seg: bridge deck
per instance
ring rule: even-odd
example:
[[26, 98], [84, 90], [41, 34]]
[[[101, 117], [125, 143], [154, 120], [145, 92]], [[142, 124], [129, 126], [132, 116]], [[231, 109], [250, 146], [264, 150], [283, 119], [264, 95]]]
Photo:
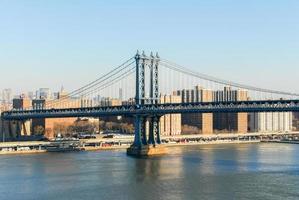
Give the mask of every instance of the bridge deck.
[[24, 120], [36, 118], [54, 118], [77, 117], [92, 117], [115, 116], [124, 116], [147, 115], [159, 115], [183, 113], [208, 113], [231, 112], [299, 112], [299, 100], [267, 100], [265, 101], [251, 101], [217, 102], [195, 103], [182, 103], [160, 104], [150, 104], [138, 106], [134, 105], [130, 105], [105, 107], [86, 107], [80, 108], [54, 109], [26, 110], [14, 110], [2, 113], [2, 119], [7, 120]]

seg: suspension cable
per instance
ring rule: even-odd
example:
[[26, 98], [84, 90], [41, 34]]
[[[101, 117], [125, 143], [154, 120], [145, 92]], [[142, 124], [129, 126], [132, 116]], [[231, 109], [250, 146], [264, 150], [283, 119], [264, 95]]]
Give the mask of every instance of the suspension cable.
[[247, 89], [247, 90], [263, 92], [272, 94], [276, 94], [288, 96], [294, 96], [299, 97], [299, 94], [281, 91], [267, 89], [259, 88], [252, 86], [245, 85], [217, 78], [203, 74], [193, 71], [182, 66], [167, 60], [163, 59], [162, 61], [161, 59], [161, 65], [163, 65], [163, 66], [181, 73], [193, 76], [204, 80], [211, 81], [215, 83], [226, 85], [228, 85], [241, 89]]
[[[128, 64], [126, 64], [134, 58], [131, 58], [124, 63], [118, 67], [112, 70], [108, 73], [94, 81], [80, 88], [69, 93], [67, 97], [64, 97], [61, 99], [58, 100], [68, 99], [70, 97], [75, 97], [75, 95], [79, 95], [88, 90], [92, 88], [114, 76], [123, 71], [133, 64], [136, 61], [131, 62]], [[56, 100], [51, 100], [46, 103], [46, 106], [50, 106], [48, 105], [52, 103], [52, 102], [56, 103], [58, 101]], [[100, 81], [102, 82], [99, 82]]]
[[[91, 94], [96, 91], [100, 91], [116, 83], [130, 75], [135, 72], [135, 66], [126, 71], [121, 73], [121, 74], [116, 77], [115, 76], [112, 80], [108, 80], [110, 81], [103, 83], [103, 82], [99, 85], [98, 83], [97, 87], [92, 89], [93, 90], [89, 90], [83, 91], [85, 92], [80, 95], [82, 95], [81, 98]], [[63, 100], [58, 99], [58, 101], [54, 102], [53, 105], [57, 105], [58, 104], [66, 101], [70, 99], [61, 99]]]

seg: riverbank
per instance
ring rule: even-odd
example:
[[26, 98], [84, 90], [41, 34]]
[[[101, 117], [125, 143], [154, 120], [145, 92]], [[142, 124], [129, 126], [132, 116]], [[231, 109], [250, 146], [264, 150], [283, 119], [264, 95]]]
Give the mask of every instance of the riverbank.
[[[204, 145], [208, 145], [227, 144], [238, 144], [253, 143], [257, 143], [262, 142], [259, 140], [253, 140], [249, 141], [214, 141], [198, 142], [194, 142], [174, 143], [162, 144], [166, 147], [170, 147], [169, 148], [173, 147], [184, 146], [189, 146]], [[101, 151], [120, 150], [124, 150], [130, 147], [130, 145], [112, 145], [110, 146], [88, 146], [84, 147], [82, 151]], [[28, 150], [13, 150], [15, 151], [10, 150], [4, 151], [0, 151], [0, 155], [7, 155], [26, 154], [32, 154], [43, 153], [47, 153], [48, 151], [44, 149], [42, 150], [34, 150], [36, 149], [31, 150], [32, 149]]]
[[[253, 140], [251, 141], [210, 141], [206, 142], [190, 143], [178, 143], [162, 144], [166, 147], [170, 147], [187, 146], [206, 145], [210, 145], [225, 144], [238, 144], [255, 143], [259, 143], [262, 141], [258, 140]], [[85, 151], [91, 151], [108, 150], [119, 150], [126, 149], [131, 145], [123, 145], [117, 146], [119, 145], [113, 145], [115, 146], [105, 147], [84, 147]]]
[[[286, 143], [293, 144], [299, 144], [298, 138], [299, 134], [298, 132], [293, 132], [291, 133], [259, 133], [237, 134], [222, 134], [200, 135], [189, 135], [167, 136], [162, 137], [162, 142], [165, 147], [190, 146], [199, 145], [235, 144], [255, 143], [266, 142]], [[133, 143], [134, 137], [130, 136], [128, 137], [105, 138], [101, 137], [96, 139], [84, 139], [77, 141], [79, 149], [85, 151], [99, 151], [120, 150], [124, 150], [130, 147], [131, 144]], [[31, 142], [10, 142], [0, 143], [0, 155], [15, 154], [26, 154], [43, 153], [48, 152], [47, 149], [50, 146], [63, 146], [61, 142], [57, 142], [33, 141]], [[60, 150], [59, 148], [56, 150]]]
[[45, 153], [48, 151], [44, 150], [23, 150], [21, 151], [0, 151], [0, 155], [11, 155], [26, 154], [32, 154]]
[[168, 147], [186, 146], [190, 146], [203, 145], [209, 145], [226, 144], [238, 144], [255, 143], [259, 143], [262, 141], [258, 140], [251, 140], [249, 141], [213, 141], [201, 142], [185, 143], [169, 144], [164, 144]]
[[270, 143], [276, 143], [289, 144], [299, 144], [299, 141], [295, 140], [297, 141], [263, 141], [261, 142]]

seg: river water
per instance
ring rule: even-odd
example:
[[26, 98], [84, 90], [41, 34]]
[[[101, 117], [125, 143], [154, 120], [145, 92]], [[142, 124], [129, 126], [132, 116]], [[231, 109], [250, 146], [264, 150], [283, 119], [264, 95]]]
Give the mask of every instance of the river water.
[[229, 144], [225, 145], [213, 145], [169, 148], [170, 154], [165, 156], [142, 159], [127, 157], [125, 151], [112, 151], [65, 153], [54, 153], [27, 155], [0, 156], [0, 200], [27, 199], [114, 199], [143, 200], [152, 199], [156, 200], [197, 199], [225, 200], [240, 199], [268, 200], [291, 199], [299, 199], [299, 145], [287, 144], [240, 144], [236, 145]]

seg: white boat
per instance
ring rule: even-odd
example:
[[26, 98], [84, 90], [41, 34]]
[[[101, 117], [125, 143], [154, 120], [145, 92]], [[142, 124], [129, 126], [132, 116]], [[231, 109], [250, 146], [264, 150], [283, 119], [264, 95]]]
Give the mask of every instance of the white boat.
[[77, 141], [60, 141], [58, 142], [54, 142], [47, 146], [46, 149], [49, 152], [67, 152], [80, 151], [84, 149], [80, 147], [80, 143]]

